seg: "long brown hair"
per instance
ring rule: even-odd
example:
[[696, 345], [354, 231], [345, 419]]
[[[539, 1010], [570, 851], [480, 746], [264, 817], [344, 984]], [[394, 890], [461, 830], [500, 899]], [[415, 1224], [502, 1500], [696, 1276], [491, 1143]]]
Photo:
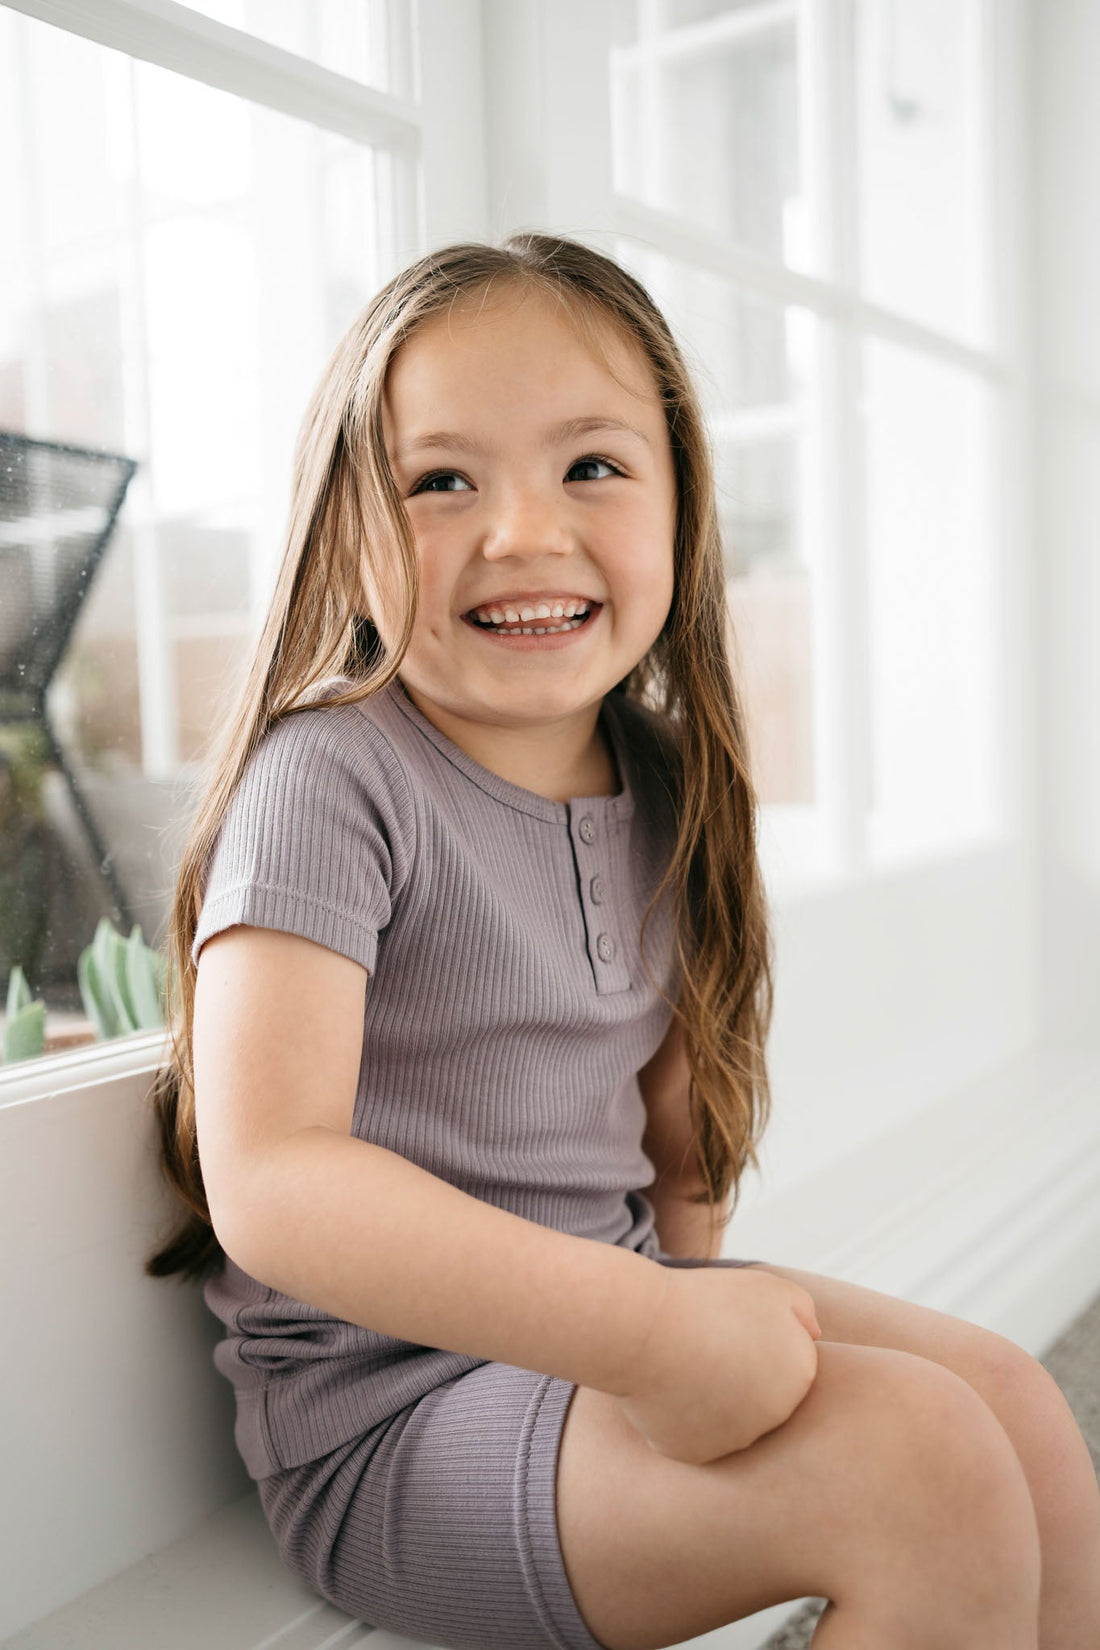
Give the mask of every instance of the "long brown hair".
[[[207, 759], [200, 801], [182, 856], [168, 932], [172, 1053], [152, 1087], [164, 1175], [188, 1211], [171, 1238], [145, 1261], [148, 1274], [204, 1277], [224, 1262], [204, 1192], [195, 1123], [192, 1038], [196, 969], [190, 955], [202, 904], [202, 875], [229, 801], [253, 752], [276, 720], [308, 705], [311, 692], [335, 673], [355, 680], [327, 701], [333, 706], [360, 702], [383, 689], [397, 674], [410, 640], [419, 593], [415, 544], [384, 446], [381, 409], [386, 370], [402, 343], [429, 317], [494, 285], [528, 284], [556, 299], [596, 352], [601, 321], [641, 346], [667, 418], [678, 491], [673, 597], [665, 626], [651, 648], [616, 689], [657, 713], [669, 735], [679, 827], [672, 859], [645, 917], [672, 883], [681, 996], [672, 1006], [682, 1028], [691, 1073], [690, 1104], [697, 1144], [698, 1171], [713, 1222], [732, 1185], [735, 1208], [746, 1163], [760, 1168], [755, 1148], [771, 1111], [765, 1050], [772, 1009], [772, 944], [756, 845], [757, 810], [743, 712], [729, 665], [730, 634], [711, 454], [698, 397], [671, 329], [643, 286], [617, 263], [574, 239], [520, 232], [500, 244], [460, 243], [432, 252], [405, 269], [376, 294], [339, 343], [308, 405], [296, 452], [286, 548], [269, 608], [234, 707]], [[391, 656], [364, 610], [363, 560], [377, 589], [387, 588], [404, 626]]]

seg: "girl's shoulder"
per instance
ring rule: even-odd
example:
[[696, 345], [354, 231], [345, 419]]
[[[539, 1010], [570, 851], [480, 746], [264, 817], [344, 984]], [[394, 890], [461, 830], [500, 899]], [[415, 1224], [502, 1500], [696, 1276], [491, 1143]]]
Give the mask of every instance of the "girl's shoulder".
[[[296, 704], [271, 725], [265, 737], [270, 738], [278, 733], [281, 737], [324, 747], [349, 745], [366, 760], [375, 762], [389, 758], [404, 772], [397, 758], [391, 729], [395, 726], [388, 694], [384, 688], [364, 698], [334, 704], [342, 693], [359, 685], [354, 677], [332, 676], [313, 684], [303, 692]], [[297, 727], [295, 733], [287, 733], [285, 729]]]
[[358, 703], [332, 704], [341, 684], [325, 682], [266, 727], [245, 762], [205, 848], [202, 880], [203, 904], [190, 949], [194, 964], [205, 941], [226, 926], [241, 924], [287, 930], [342, 952], [373, 973], [379, 932], [390, 922], [393, 904], [409, 879], [416, 852], [417, 819], [405, 771], [372, 715], [364, 715]]
[[354, 677], [334, 676], [312, 685], [294, 704], [267, 727], [247, 761], [238, 789], [267, 787], [276, 775], [282, 789], [291, 789], [307, 809], [322, 816], [336, 795], [354, 800], [385, 817], [388, 824], [402, 832], [413, 829], [414, 807], [408, 775], [391, 736], [384, 691], [354, 702], [332, 703], [344, 690], [357, 686]]

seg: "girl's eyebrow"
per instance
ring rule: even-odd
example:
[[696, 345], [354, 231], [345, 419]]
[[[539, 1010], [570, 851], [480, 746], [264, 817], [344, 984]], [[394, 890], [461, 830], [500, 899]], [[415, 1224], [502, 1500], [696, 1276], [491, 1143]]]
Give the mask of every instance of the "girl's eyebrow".
[[[570, 419], [549, 428], [543, 434], [543, 446], [550, 446], [569, 440], [576, 436], [600, 430], [612, 430], [631, 434], [650, 446], [649, 438], [642, 430], [620, 420], [599, 415], [592, 415]], [[445, 431], [432, 431], [414, 437], [402, 444], [395, 454], [396, 461], [400, 461], [419, 451], [429, 448], [449, 448], [473, 454], [481, 454], [484, 449], [476, 440], [459, 432]]]

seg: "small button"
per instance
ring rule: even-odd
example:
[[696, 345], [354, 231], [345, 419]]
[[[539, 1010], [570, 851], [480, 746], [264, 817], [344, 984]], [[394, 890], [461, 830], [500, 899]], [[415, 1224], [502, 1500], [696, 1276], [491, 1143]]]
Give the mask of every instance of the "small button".
[[610, 962], [615, 955], [615, 942], [609, 934], [600, 934], [597, 939], [596, 945], [598, 957], [605, 962]]
[[594, 904], [598, 904], [602, 902], [604, 897], [604, 888], [600, 876], [594, 876], [590, 882], [590, 896]]
[[580, 820], [578, 829], [580, 836], [585, 843], [590, 844], [594, 842], [595, 838], [595, 828], [593, 820], [590, 816], [586, 816]]

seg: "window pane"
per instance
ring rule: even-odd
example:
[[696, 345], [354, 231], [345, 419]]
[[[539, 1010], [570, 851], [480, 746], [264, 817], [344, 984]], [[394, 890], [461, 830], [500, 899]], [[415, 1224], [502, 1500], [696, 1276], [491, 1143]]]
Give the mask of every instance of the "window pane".
[[872, 342], [865, 349], [869, 630], [871, 664], [872, 800], [868, 822], [870, 861], [878, 866], [985, 836], [997, 829], [995, 675], [999, 570], [996, 564], [990, 498], [993, 393], [971, 376], [889, 345]]
[[670, 321], [702, 396], [714, 449], [718, 503], [735, 646], [731, 661], [744, 693], [757, 786], [762, 803], [807, 804], [814, 800], [811, 670], [811, 563], [815, 555], [803, 506], [807, 399], [814, 373], [815, 323], [805, 313], [741, 297], [723, 280], [620, 239], [615, 255], [640, 278]]
[[416, 25], [416, 0], [187, 0], [189, 8], [363, 83], [398, 96], [419, 98], [415, 72], [414, 33]]
[[656, 6], [644, 0], [615, 0], [615, 42], [611, 57], [614, 183], [617, 192], [694, 221], [709, 230], [802, 267], [807, 259], [799, 145], [798, 83], [799, 63], [796, 8], [784, 0], [769, 4], [706, 4], [701, 0], [670, 0]]
[[[415, 166], [6, 11], [0, 11], [0, 126], [9, 162], [0, 172], [6, 235], [0, 239], [0, 429], [11, 437], [0, 481], [0, 883], [0, 1016], [12, 967], [19, 965], [49, 1009], [52, 1036], [67, 1012], [88, 1039], [75, 965], [101, 917], [123, 909], [101, 863], [109, 855], [126, 905], [121, 932], [137, 921], [149, 945], [162, 938], [175, 866], [174, 838], [190, 805], [190, 776], [231, 693], [280, 559], [295, 437], [308, 396], [333, 344], [362, 304], [405, 261], [399, 231], [417, 191]], [[138, 469], [97, 562], [95, 502], [46, 474], [58, 459], [30, 447], [27, 439], [72, 445], [92, 455], [73, 461], [89, 488], [109, 477], [112, 453], [136, 460]], [[61, 607], [57, 569], [63, 553], [76, 558], [84, 574], [64, 649], [43, 676], [48, 716], [76, 788], [46, 745], [30, 678], [39, 636], [56, 631]]]
[[864, 288], [871, 299], [979, 345], [991, 342], [989, 282], [985, 64], [989, 49], [983, 33], [984, 0], [858, 0], [859, 165], [861, 269]]

